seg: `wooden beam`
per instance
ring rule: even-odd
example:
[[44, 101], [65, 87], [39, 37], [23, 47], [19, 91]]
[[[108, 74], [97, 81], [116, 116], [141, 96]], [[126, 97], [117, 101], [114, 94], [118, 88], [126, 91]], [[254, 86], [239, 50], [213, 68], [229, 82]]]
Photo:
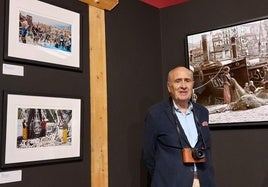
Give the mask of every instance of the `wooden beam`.
[[105, 10], [112, 10], [119, 2], [119, 0], [79, 0], [81, 1], [95, 7]]
[[105, 19], [104, 10], [95, 7], [89, 6], [89, 26], [90, 34], [89, 32], [90, 44], [90, 85], [91, 121], [91, 187], [108, 187], [108, 149], [107, 110], [107, 89], [106, 66], [106, 54]]

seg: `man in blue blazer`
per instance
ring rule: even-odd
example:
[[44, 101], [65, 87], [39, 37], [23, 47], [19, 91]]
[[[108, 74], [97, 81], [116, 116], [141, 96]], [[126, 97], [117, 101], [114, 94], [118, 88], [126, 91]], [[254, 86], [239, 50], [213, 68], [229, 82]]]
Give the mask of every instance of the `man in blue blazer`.
[[215, 183], [210, 149], [211, 143], [210, 134], [208, 124], [209, 118], [207, 109], [201, 105], [191, 101], [191, 99], [194, 83], [193, 72], [185, 67], [180, 66], [171, 70], [168, 75], [167, 87], [170, 95], [170, 98], [151, 107], [148, 111], [145, 122], [144, 141], [144, 148], [143, 161], [151, 176], [151, 187], [216, 187]]

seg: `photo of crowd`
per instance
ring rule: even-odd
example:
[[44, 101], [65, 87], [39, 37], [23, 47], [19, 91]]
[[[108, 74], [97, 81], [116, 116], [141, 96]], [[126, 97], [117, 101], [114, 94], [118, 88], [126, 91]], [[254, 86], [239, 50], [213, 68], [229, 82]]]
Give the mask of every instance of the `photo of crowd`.
[[20, 11], [19, 16], [19, 42], [26, 44], [35, 45], [54, 50], [58, 50], [66, 52], [71, 52], [72, 43], [71, 32], [71, 24], [62, 23], [56, 20], [51, 19], [42, 17], [25, 11]]

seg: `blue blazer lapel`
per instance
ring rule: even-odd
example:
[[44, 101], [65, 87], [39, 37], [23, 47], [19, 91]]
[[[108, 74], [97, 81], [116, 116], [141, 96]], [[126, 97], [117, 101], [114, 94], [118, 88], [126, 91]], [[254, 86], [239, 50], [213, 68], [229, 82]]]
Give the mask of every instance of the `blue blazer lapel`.
[[[190, 144], [184, 131], [179, 121], [180, 120], [176, 120], [178, 121], [178, 125], [177, 122], [176, 124], [175, 117], [177, 118], [177, 116], [173, 112], [173, 108], [170, 102], [170, 99], [169, 102], [167, 102], [165, 110], [166, 115], [167, 115], [170, 120], [173, 125], [174, 123], [174, 126], [176, 129], [178, 131], [177, 127], [179, 128], [180, 132], [179, 132], [178, 133], [178, 136], [180, 136], [180, 139], [180, 140], [184, 142], [181, 142], [182, 147], [185, 147], [182, 145], [186, 145], [185, 144], [190, 147]], [[179, 135], [179, 133], [181, 134]]]

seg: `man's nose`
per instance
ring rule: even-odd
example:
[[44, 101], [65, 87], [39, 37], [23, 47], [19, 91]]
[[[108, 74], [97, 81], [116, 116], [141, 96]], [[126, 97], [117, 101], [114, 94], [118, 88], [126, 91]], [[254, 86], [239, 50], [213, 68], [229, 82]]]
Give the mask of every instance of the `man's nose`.
[[186, 87], [186, 82], [187, 81], [183, 80], [181, 82], [181, 87]]

